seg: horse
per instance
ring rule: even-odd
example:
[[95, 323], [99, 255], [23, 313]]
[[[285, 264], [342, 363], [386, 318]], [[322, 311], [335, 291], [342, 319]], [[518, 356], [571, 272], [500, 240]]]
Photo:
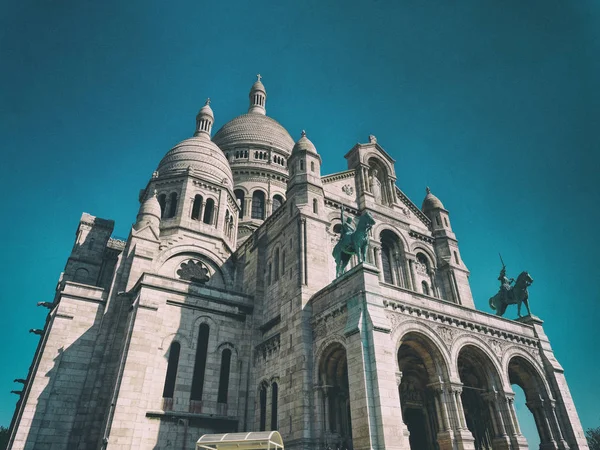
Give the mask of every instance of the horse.
[[348, 263], [352, 255], [356, 254], [358, 258], [359, 263], [366, 261], [366, 254], [368, 242], [368, 234], [375, 222], [373, 217], [370, 212], [366, 212], [359, 217], [355, 231], [342, 237], [335, 246], [332, 253], [336, 263], [336, 278], [343, 274]]
[[518, 277], [513, 287], [506, 291], [506, 296], [502, 295], [502, 291], [499, 292], [494, 296], [489, 299], [489, 304], [492, 309], [496, 311], [496, 315], [501, 316], [504, 314], [508, 305], [514, 304], [518, 304], [518, 317], [521, 317], [521, 304], [524, 303], [527, 309], [528, 315], [532, 315], [531, 314], [528, 302], [528, 292], [527, 288], [533, 283], [533, 279], [528, 272], [523, 271]]

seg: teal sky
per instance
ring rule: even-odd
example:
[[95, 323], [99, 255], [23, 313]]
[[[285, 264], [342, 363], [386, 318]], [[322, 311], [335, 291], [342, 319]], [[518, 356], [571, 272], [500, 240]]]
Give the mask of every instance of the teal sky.
[[[471, 284], [477, 307], [488, 312], [487, 299], [497, 291], [498, 252], [502, 252], [510, 277], [528, 269], [535, 281], [530, 290], [532, 312], [545, 320], [545, 329], [564, 369], [584, 428], [600, 425], [600, 396], [598, 242], [593, 232], [600, 219], [597, 182], [600, 165], [600, 7], [596, 1], [514, 0], [332, 2], [314, 1], [234, 2], [94, 1], [0, 0], [0, 134], [3, 149], [0, 167], [1, 210], [0, 231], [4, 244], [0, 261], [2, 314], [0, 331], [5, 356], [0, 367], [0, 425], [8, 425], [16, 402], [14, 378], [25, 377], [38, 339], [27, 330], [43, 326], [46, 311], [35, 307], [37, 301], [50, 301], [71, 248], [81, 212], [116, 220], [115, 236], [127, 236], [138, 210], [137, 196], [168, 149], [194, 132], [195, 115], [207, 97], [211, 97], [217, 129], [226, 121], [246, 111], [248, 90], [260, 71], [268, 92], [267, 113], [285, 126], [296, 140], [304, 128], [324, 159], [323, 174], [345, 169], [344, 153], [371, 133], [395, 159], [399, 187], [420, 206], [428, 184], [449, 210], [464, 260], [471, 271]], [[513, 306], [507, 316], [517, 315]]]

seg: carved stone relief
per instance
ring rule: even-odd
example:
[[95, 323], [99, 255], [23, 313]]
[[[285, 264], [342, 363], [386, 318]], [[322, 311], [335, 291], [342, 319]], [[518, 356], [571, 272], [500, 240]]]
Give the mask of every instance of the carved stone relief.
[[347, 184], [342, 187], [342, 191], [347, 195], [350, 196], [352, 196], [354, 192], [354, 188], [351, 185]]
[[437, 329], [439, 335], [446, 345], [448, 349], [450, 349], [455, 338], [458, 333], [458, 331], [452, 328], [451, 328], [444, 326], [438, 326]]

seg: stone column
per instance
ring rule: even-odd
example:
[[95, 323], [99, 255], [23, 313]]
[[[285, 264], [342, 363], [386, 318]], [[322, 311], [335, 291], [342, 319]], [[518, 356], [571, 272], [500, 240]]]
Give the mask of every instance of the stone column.
[[412, 258], [408, 260], [409, 264], [410, 272], [411, 286], [413, 291], [417, 291], [416, 281], [415, 268], [414, 263], [416, 262]]
[[557, 444], [557, 447], [562, 450], [568, 450], [569, 447], [564, 439], [557, 419], [555, 407], [556, 403], [554, 400], [544, 400], [544, 406], [545, 412], [549, 422], [550, 427], [553, 437]]
[[514, 401], [515, 393], [504, 393], [503, 409], [505, 413], [505, 422], [510, 441], [513, 449], [517, 450], [522, 449], [529, 449], [528, 444], [525, 438], [522, 434], [519, 426], [514, 407]]
[[383, 282], [383, 270], [382, 266], [381, 247], [379, 246], [373, 246], [373, 250], [375, 258], [375, 263], [377, 267], [379, 270], [379, 280]]
[[540, 398], [528, 400], [526, 405], [533, 414], [540, 437], [540, 450], [557, 450], [558, 447], [552, 436], [549, 423], [543, 405], [543, 400]]
[[511, 445], [510, 440], [507, 434], [503, 418], [500, 410], [499, 397], [498, 392], [494, 390], [494, 391], [483, 393], [482, 397], [487, 404], [495, 431], [495, 436], [493, 439], [494, 449], [503, 450], [511, 450]]
[[461, 397], [462, 391], [462, 383], [450, 383], [448, 391], [448, 394], [450, 398], [449, 404], [449, 408], [454, 419], [454, 425], [453, 430], [457, 449], [462, 450], [475, 450], [474, 438], [469, 430], [468, 430]]
[[440, 298], [440, 296], [437, 284], [435, 280], [435, 273], [436, 273], [434, 268], [431, 268], [428, 274], [430, 278], [432, 294], [433, 297]]
[[201, 205], [199, 214], [198, 219], [199, 221], [203, 222], [203, 219], [206, 202], [204, 200]]
[[447, 388], [441, 380], [428, 385], [433, 395], [440, 429], [437, 436], [437, 440], [440, 450], [454, 450], [454, 435], [450, 421], [448, 403], [450, 399]]
[[244, 208], [245, 209], [244, 214], [244, 218], [248, 218], [247, 219], [251, 218], [251, 217], [252, 197], [245, 197]]

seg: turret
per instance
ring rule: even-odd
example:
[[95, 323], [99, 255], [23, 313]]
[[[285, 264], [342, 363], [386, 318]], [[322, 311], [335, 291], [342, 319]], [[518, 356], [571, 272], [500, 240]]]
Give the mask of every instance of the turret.
[[140, 207], [134, 227], [137, 231], [146, 226], [150, 226], [158, 235], [161, 215], [161, 208], [157, 196], [157, 191], [154, 189], [154, 193], [145, 200]]
[[438, 284], [442, 286], [444, 293], [443, 297], [447, 300], [469, 307], [474, 308], [474, 304], [468, 279], [469, 271], [460, 256], [457, 239], [452, 230], [448, 212], [441, 201], [432, 193], [429, 187], [426, 187], [426, 195], [422, 204], [422, 211], [431, 221], [431, 227], [434, 240], [434, 248], [438, 262]]
[[249, 95], [249, 100], [250, 104], [249, 106], [248, 113], [255, 113], [259, 114], [266, 115], [266, 90], [264, 86], [261, 81], [261, 76], [259, 73], [257, 76], [257, 80], [252, 86]]
[[318, 213], [323, 207], [323, 190], [320, 169], [322, 161], [314, 145], [306, 136], [306, 132], [303, 130], [300, 138], [294, 146], [289, 161], [289, 172], [290, 176], [287, 187], [287, 196], [288, 200], [294, 197], [294, 204], [311, 204], [313, 207], [313, 212]]

